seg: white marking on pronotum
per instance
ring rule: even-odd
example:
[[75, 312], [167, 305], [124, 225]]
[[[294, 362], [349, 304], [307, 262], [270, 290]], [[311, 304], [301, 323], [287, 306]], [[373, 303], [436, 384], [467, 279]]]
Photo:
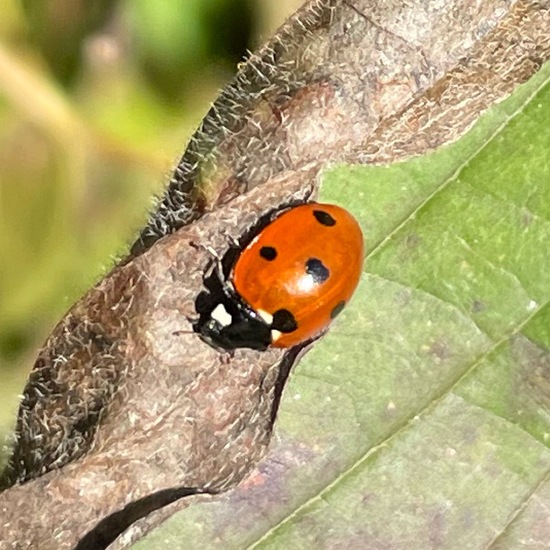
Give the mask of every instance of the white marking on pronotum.
[[216, 321], [222, 326], [225, 327], [231, 325], [232, 321], [233, 321], [232, 316], [228, 313], [223, 304], [219, 303], [214, 309], [211, 314], [211, 317]]
[[265, 310], [259, 309], [258, 308], [257, 312], [260, 317], [267, 323], [265, 324], [271, 325], [273, 321], [273, 316]]
[[282, 332], [281, 332], [277, 330], [271, 330], [271, 336], [272, 342], [276, 342], [282, 335]]

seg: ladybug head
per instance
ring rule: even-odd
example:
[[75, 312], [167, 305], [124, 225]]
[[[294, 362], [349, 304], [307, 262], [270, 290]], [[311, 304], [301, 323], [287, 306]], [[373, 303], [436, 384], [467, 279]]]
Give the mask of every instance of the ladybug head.
[[205, 341], [217, 349], [226, 350], [232, 350], [243, 347], [264, 351], [272, 342], [272, 329], [269, 319], [256, 312], [246, 305], [234, 292], [230, 284], [220, 278], [220, 274], [214, 270], [210, 276], [205, 279], [206, 290], [200, 293], [196, 300], [195, 305], [199, 318], [193, 326], [194, 331], [198, 333]]

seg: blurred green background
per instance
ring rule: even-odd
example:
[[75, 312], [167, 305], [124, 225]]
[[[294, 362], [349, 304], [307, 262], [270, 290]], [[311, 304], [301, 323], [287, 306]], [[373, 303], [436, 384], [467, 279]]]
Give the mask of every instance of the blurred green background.
[[146, 219], [154, 194], [159, 194], [184, 146], [223, 84], [230, 79], [243, 55], [265, 40], [303, 1], [299, 0], [3, 0], [0, 23], [0, 442], [13, 424], [18, 399], [37, 350], [64, 312], [123, 254]]

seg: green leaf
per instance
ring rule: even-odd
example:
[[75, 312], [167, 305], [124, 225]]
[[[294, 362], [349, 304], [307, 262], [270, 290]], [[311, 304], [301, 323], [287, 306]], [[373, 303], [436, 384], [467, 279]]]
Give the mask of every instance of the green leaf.
[[136, 548], [371, 548], [517, 549], [550, 540], [546, 509], [550, 506], [550, 307], [550, 257], [545, 246], [550, 240], [550, 65], [506, 101], [492, 108], [461, 141], [429, 155], [390, 167], [337, 166], [324, 174], [322, 199], [340, 203], [351, 209], [363, 223], [367, 246], [365, 272], [358, 293], [327, 336], [299, 363], [286, 388], [270, 455], [239, 490], [185, 509], [143, 540]]

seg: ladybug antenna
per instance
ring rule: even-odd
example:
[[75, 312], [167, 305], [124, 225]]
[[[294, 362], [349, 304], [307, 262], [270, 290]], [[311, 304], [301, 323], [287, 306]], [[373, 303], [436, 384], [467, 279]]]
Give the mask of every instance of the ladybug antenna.
[[174, 336], [178, 336], [186, 334], [195, 334], [195, 331], [191, 330], [175, 330], [177, 331], [173, 331], [172, 334]]

